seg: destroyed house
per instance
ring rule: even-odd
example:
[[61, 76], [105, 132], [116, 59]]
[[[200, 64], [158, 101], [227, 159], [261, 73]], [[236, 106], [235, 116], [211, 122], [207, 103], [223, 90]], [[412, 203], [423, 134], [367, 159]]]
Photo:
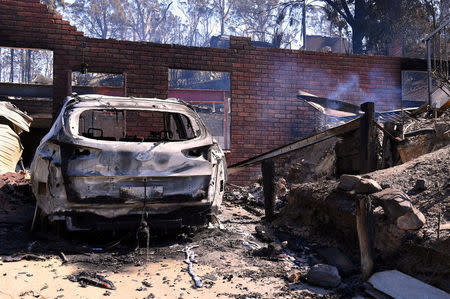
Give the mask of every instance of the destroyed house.
[[[224, 136], [228, 165], [233, 164], [318, 132], [323, 124], [323, 114], [297, 97], [298, 90], [303, 90], [321, 97], [326, 97], [358, 105], [368, 100], [375, 102], [377, 111], [383, 111], [401, 108], [402, 70], [426, 70], [425, 61], [405, 58], [316, 52], [253, 46], [249, 38], [230, 36], [228, 48], [209, 48], [92, 38], [87, 37], [59, 15], [37, 0], [8, 0], [0, 2], [0, 47], [9, 48], [45, 49], [53, 52], [53, 85], [12, 84], [0, 83], [0, 95], [14, 97], [9, 99], [22, 110], [30, 112], [35, 121], [31, 128], [31, 136], [41, 135], [33, 143], [25, 144], [25, 159], [28, 147], [33, 153], [38, 142], [50, 127], [51, 117], [55, 117], [61, 108], [65, 97], [73, 92], [82, 93], [108, 93], [104, 88], [72, 86], [72, 74], [76, 72], [119, 74], [123, 76], [123, 85], [114, 89], [115, 95], [165, 98], [182, 95], [169, 88], [169, 74], [171, 70], [191, 70], [229, 73], [230, 85], [222, 105], [230, 109], [226, 112], [229, 137]], [[259, 167], [253, 167], [229, 179], [232, 183], [244, 183], [260, 171]]]

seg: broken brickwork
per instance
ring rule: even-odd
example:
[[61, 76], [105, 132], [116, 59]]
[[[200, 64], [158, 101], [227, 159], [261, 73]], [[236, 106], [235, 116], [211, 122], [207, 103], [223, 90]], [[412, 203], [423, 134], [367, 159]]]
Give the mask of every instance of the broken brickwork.
[[[53, 114], [58, 112], [66, 95], [70, 92], [70, 72], [80, 70], [84, 55], [89, 72], [108, 73], [121, 73], [126, 75], [125, 91], [127, 96], [167, 98], [168, 92], [168, 69], [182, 69], [227, 72], [231, 74], [231, 151], [227, 158], [229, 165], [312, 134], [320, 121], [318, 112], [296, 98], [299, 89], [324, 97], [331, 97], [356, 104], [368, 100], [375, 101], [378, 110], [401, 108], [401, 70], [425, 69], [425, 62], [396, 57], [353, 55], [255, 47], [251, 46], [250, 38], [231, 37], [229, 49], [204, 48], [130, 41], [106, 40], [85, 37], [81, 32], [37, 0], [0, 0], [0, 47], [12, 47], [45, 49], [54, 51], [54, 95]], [[245, 183], [253, 173], [249, 172], [230, 178], [233, 183]], [[87, 47], [82, 49], [83, 42]]]

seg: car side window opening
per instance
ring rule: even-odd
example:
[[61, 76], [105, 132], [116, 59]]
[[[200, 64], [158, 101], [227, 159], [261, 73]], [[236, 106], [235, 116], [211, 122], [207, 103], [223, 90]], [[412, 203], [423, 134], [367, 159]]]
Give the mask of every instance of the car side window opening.
[[179, 113], [155, 111], [136, 110], [102, 109], [87, 110], [82, 112], [79, 118], [79, 134], [87, 138], [99, 140], [133, 142], [147, 142], [178, 141], [188, 140], [195, 137], [191, 122], [187, 116]]

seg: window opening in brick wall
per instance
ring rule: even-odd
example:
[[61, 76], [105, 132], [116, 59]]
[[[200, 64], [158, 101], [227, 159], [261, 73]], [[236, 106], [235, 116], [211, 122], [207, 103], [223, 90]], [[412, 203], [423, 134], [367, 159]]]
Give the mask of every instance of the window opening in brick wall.
[[[408, 70], [404, 70], [402, 73], [402, 104], [404, 108], [415, 107], [419, 107], [428, 101], [428, 85], [427, 81], [428, 79], [427, 72], [423, 71]], [[444, 92], [438, 87], [437, 83], [433, 78], [432, 83], [432, 101], [436, 100], [442, 96], [449, 96]]]
[[6, 101], [10, 102], [29, 115], [33, 118], [31, 125], [30, 132], [23, 132], [21, 135], [21, 141], [24, 147], [24, 151], [22, 155], [25, 166], [29, 166], [34, 155], [35, 150], [38, 146], [41, 140], [47, 133], [52, 123], [53, 101], [53, 51], [38, 49], [12, 48], [0, 47], [0, 101]]
[[173, 141], [179, 141], [188, 140], [196, 137], [190, 121], [188, 117], [179, 113], [153, 111], [105, 109], [99, 110], [88, 110], [81, 113], [79, 119], [79, 130], [78, 134], [85, 137], [98, 140], [132, 142], [150, 142]]
[[230, 100], [230, 74], [225, 72], [196, 71], [192, 70], [169, 69], [169, 87], [168, 96], [181, 99], [191, 104], [223, 149], [230, 150], [230, 123], [231, 125], [230, 109], [231, 105]]
[[114, 96], [125, 96], [125, 77], [123, 74], [101, 73], [89, 73], [83, 74], [79, 72], [72, 72], [72, 87], [73, 91], [79, 94], [100, 94]]
[[9, 83], [39, 84], [44, 85], [52, 85], [53, 81], [53, 51], [34, 49], [12, 48], [0, 48], [0, 82]]

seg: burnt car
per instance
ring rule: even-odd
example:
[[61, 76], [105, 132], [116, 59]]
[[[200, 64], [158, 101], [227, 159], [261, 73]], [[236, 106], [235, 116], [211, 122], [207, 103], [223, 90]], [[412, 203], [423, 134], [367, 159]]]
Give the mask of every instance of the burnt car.
[[33, 227], [43, 222], [64, 224], [68, 231], [122, 229], [136, 227], [144, 216], [150, 227], [182, 227], [188, 225], [200, 225], [206, 223], [208, 216], [216, 214], [222, 201], [227, 174], [225, 156], [218, 144], [193, 108], [182, 101], [175, 99], [116, 97], [100, 95], [72, 95], [66, 99], [64, 106], [48, 134], [44, 137], [36, 151], [31, 167], [32, 189], [37, 202]]

